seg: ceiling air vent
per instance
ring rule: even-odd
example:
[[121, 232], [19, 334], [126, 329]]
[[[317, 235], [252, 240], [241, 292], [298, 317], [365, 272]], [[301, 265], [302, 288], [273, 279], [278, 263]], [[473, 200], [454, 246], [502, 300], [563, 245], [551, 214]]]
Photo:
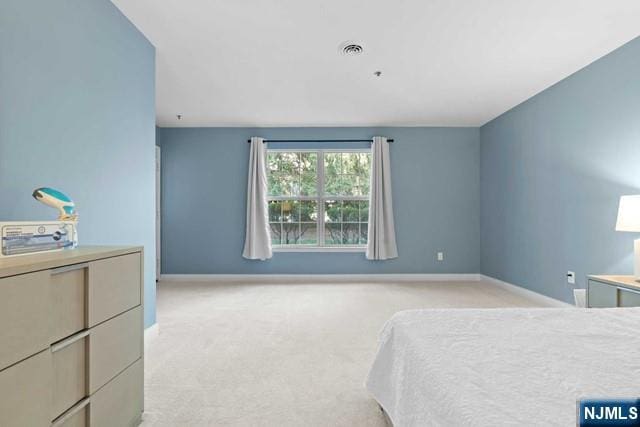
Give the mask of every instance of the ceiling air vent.
[[362, 45], [355, 43], [351, 42], [347, 42], [343, 44], [342, 44], [340, 50], [341, 48], [341, 51], [344, 55], [353, 56], [359, 55], [363, 53], [364, 49], [363, 49]]

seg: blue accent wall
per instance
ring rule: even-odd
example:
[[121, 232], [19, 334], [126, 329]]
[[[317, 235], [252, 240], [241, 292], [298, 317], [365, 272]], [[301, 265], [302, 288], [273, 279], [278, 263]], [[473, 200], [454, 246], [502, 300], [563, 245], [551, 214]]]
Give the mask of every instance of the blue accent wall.
[[80, 217], [79, 236], [81, 244], [122, 244], [145, 245], [145, 325], [155, 324], [155, 242], [154, 219], [155, 182], [154, 177], [155, 139], [154, 48], [109, 0], [1, 0], [0, 8], [0, 220], [50, 220], [57, 217], [57, 212], [35, 201], [30, 195], [36, 187], [48, 186], [62, 190], [75, 201]]
[[483, 273], [565, 301], [571, 301], [572, 290], [565, 282], [568, 269], [576, 272], [579, 286], [584, 287], [586, 274], [632, 274], [633, 239], [639, 235], [614, 231], [620, 195], [640, 193], [640, 38], [634, 40], [485, 125], [481, 129], [481, 261]]
[[[477, 273], [479, 269], [479, 129], [473, 128], [164, 128], [158, 130], [158, 142], [162, 150], [162, 273], [167, 274], [244, 274], [267, 273], [294, 274], [371, 273]], [[375, 135], [381, 135], [396, 139], [391, 146], [392, 173], [396, 227], [399, 259], [387, 261], [367, 261], [363, 253], [275, 253], [273, 259], [265, 262], [244, 260], [241, 255], [244, 241], [247, 174], [249, 147], [246, 141], [251, 136], [279, 139], [300, 138], [304, 139], [369, 138]], [[439, 250], [445, 251], [445, 260], [437, 263], [435, 254]]]

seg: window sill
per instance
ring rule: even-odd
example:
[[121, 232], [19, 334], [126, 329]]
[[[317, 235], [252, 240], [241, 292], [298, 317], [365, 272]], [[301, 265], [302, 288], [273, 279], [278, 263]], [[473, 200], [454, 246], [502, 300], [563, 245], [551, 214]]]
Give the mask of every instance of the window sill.
[[300, 247], [273, 247], [273, 252], [292, 252], [297, 253], [301, 252], [318, 253], [350, 252], [366, 252], [366, 247], [351, 246], [349, 247]]

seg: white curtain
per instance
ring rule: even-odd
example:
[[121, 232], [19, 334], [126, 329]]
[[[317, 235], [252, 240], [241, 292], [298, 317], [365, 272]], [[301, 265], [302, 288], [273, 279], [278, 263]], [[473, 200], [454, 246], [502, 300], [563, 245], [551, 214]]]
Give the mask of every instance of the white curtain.
[[243, 256], [244, 258], [264, 260], [272, 258], [272, 250], [268, 218], [267, 191], [266, 156], [263, 142], [263, 138], [256, 137], [252, 137], [251, 142], [248, 177], [247, 194], [246, 232]]
[[398, 257], [395, 234], [391, 184], [390, 165], [389, 144], [385, 137], [374, 137], [372, 147], [372, 160], [369, 210], [368, 239], [366, 258], [373, 260], [384, 260]]

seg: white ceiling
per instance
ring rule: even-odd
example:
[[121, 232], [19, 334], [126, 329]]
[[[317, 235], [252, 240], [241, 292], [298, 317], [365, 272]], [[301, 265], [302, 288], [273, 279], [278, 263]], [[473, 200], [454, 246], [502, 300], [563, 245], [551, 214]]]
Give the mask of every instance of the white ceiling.
[[[634, 38], [640, 35], [640, 0], [430, 0], [112, 0], [157, 48], [157, 123], [162, 126], [479, 126]], [[346, 57], [337, 52], [345, 40], [359, 41], [366, 51], [358, 57]], [[382, 77], [374, 77], [375, 70], [382, 70]]]

